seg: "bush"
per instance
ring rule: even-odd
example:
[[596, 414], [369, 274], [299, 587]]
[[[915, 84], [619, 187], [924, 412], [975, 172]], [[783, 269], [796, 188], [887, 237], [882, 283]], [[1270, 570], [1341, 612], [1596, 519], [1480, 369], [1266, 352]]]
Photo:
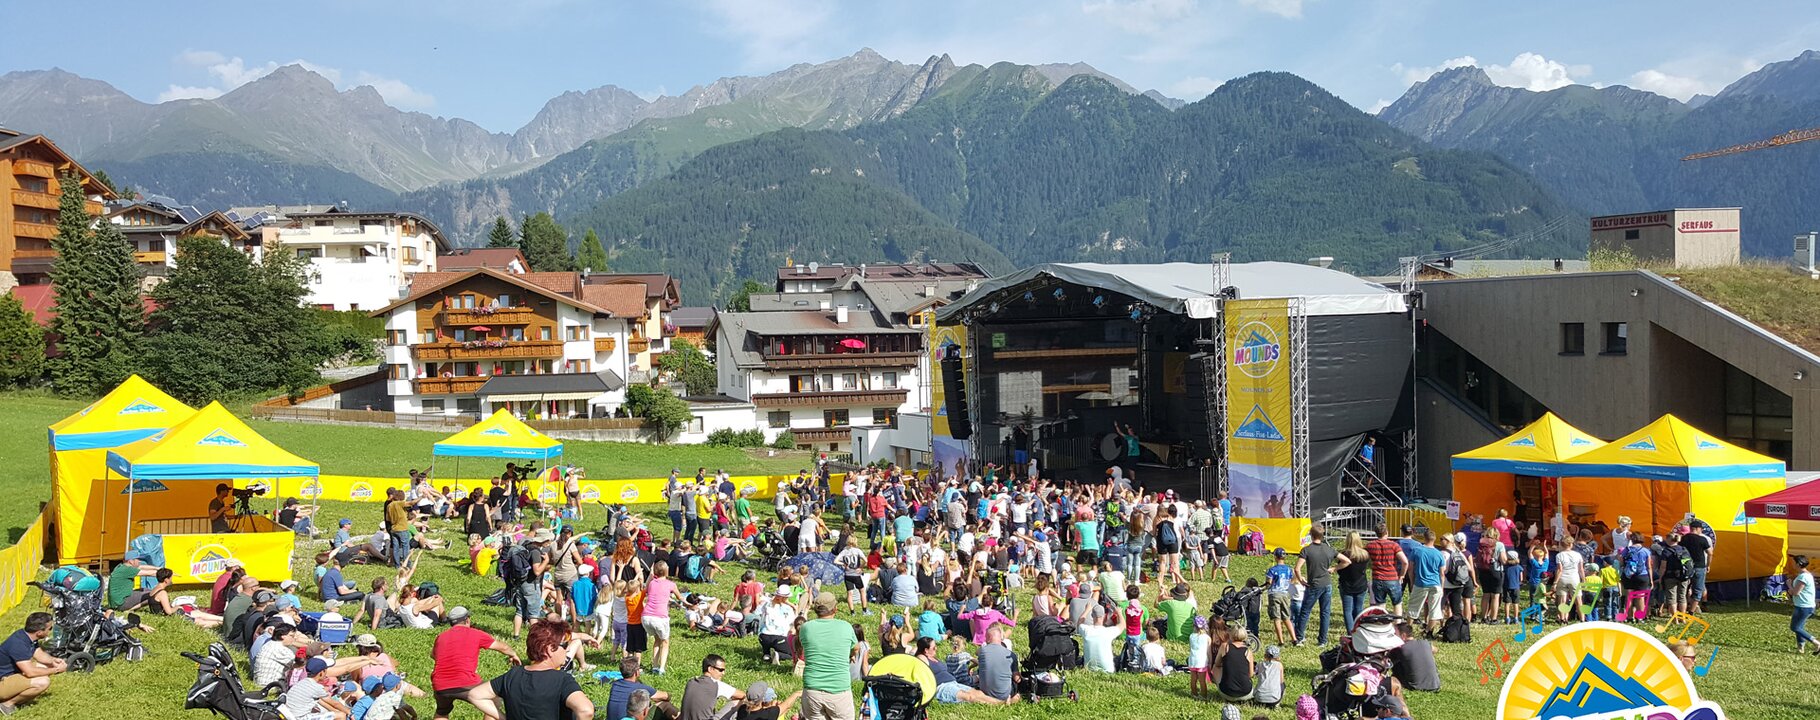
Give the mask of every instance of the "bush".
[[796, 450], [797, 445], [793, 432], [785, 431], [778, 436], [771, 444], [771, 448]]
[[764, 432], [759, 429], [735, 430], [728, 427], [711, 432], [708, 436], [706, 444], [712, 446], [746, 448], [756, 448], [765, 446]]

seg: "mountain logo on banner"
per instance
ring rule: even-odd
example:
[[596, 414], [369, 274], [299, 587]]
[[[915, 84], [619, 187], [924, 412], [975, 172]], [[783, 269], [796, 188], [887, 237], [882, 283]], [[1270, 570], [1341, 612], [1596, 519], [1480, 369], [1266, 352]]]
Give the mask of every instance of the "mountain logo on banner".
[[1533, 435], [1527, 435], [1510, 441], [1506, 445], [1510, 447], [1518, 447], [1533, 448], [1537, 446], [1536, 442]]
[[1702, 439], [1697, 442], [1696, 447], [1697, 450], [1715, 450], [1722, 449], [1723, 445], [1715, 441], [1704, 439]]
[[496, 436], [509, 436], [508, 432], [502, 428], [494, 427], [480, 432], [481, 435]]
[[1236, 339], [1238, 347], [1232, 352], [1232, 365], [1245, 375], [1252, 378], [1264, 378], [1273, 373], [1281, 357], [1281, 343], [1274, 330], [1264, 322], [1252, 321], [1239, 328]]
[[1740, 508], [1732, 522], [1732, 526], [1737, 527], [1752, 525], [1756, 523], [1756, 519], [1747, 516], [1743, 505], [1740, 503]]
[[1636, 680], [1619, 674], [1598, 658], [1588, 653], [1564, 686], [1555, 688], [1543, 705], [1540, 717], [1573, 717], [1577, 715], [1620, 712], [1631, 709], [1660, 707], [1663, 703], [1661, 699]]
[[123, 408], [116, 414], [121, 415], [131, 415], [140, 414], [159, 413], [166, 412], [164, 408], [150, 403], [142, 399], [137, 399]]
[[1725, 720], [1726, 714], [1716, 703], [1700, 698], [1694, 678], [1662, 641], [1637, 628], [1606, 622], [1586, 622], [1567, 626], [1548, 634], [1524, 651], [1507, 673], [1494, 718], [1546, 718], [1552, 720], [1608, 720], [1649, 718], [1653, 720]]
[[133, 494], [168, 491], [168, 487], [158, 480], [150, 478], [141, 478], [133, 481], [127, 488], [123, 488], [120, 494]]
[[1273, 424], [1259, 405], [1254, 405], [1253, 409], [1247, 414], [1244, 420], [1232, 433], [1233, 438], [1273, 441], [1284, 441], [1284, 437], [1277, 427]]
[[1632, 451], [1656, 451], [1657, 447], [1653, 440], [1653, 436], [1647, 436], [1622, 447], [1621, 450]]
[[218, 428], [200, 440], [195, 444], [203, 446], [228, 447], [247, 447], [245, 443], [230, 435], [223, 430]]
[[1575, 437], [1570, 440], [1569, 445], [1572, 446], [1589, 446], [1594, 444], [1591, 440], [1579, 437]]

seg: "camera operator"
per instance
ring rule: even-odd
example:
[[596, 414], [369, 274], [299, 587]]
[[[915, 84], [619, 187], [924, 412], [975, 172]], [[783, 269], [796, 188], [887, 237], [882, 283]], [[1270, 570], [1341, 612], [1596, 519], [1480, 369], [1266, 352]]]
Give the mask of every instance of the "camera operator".
[[216, 489], [216, 496], [208, 503], [208, 517], [212, 533], [233, 533], [233, 489], [231, 485], [226, 483], [219, 483]]

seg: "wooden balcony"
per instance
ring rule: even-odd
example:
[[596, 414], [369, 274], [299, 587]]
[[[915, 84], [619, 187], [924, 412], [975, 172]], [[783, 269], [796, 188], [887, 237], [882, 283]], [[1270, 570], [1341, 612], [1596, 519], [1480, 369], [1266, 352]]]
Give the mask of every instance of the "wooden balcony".
[[11, 192], [13, 205], [18, 206], [50, 210], [59, 210], [59, 198], [54, 194], [24, 190], [15, 190]]
[[765, 354], [763, 358], [767, 368], [780, 370], [814, 368], [851, 368], [908, 367], [916, 365], [921, 354], [916, 352], [853, 352], [849, 353], [779, 354]]
[[56, 251], [51, 249], [39, 248], [21, 248], [14, 251], [13, 255], [15, 259], [54, 259], [56, 256]]
[[629, 352], [635, 354], [644, 352], [649, 349], [650, 341], [644, 338], [633, 338], [628, 341], [628, 348]]
[[141, 264], [156, 264], [160, 265], [165, 264], [167, 256], [165, 251], [136, 251], [134, 255], [135, 262]]
[[86, 213], [92, 216], [102, 216], [105, 212], [105, 207], [102, 203], [93, 201], [87, 201], [84, 205]]
[[842, 442], [851, 440], [851, 426], [830, 428], [801, 428], [791, 429], [790, 432], [795, 440], [799, 443]]
[[899, 406], [907, 399], [907, 390], [901, 389], [877, 390], [752, 394], [751, 399], [756, 407], [831, 406], [843, 407], [860, 406]]
[[56, 225], [50, 225], [30, 222], [16, 221], [14, 225], [14, 233], [16, 237], [50, 240], [56, 238], [57, 230]]
[[477, 309], [445, 309], [441, 320], [442, 324], [449, 325], [527, 324], [535, 318], [535, 310], [530, 307], [511, 307], [497, 309], [490, 312], [484, 312]]
[[420, 361], [449, 361], [539, 358], [556, 358], [562, 355], [563, 343], [559, 341], [507, 341], [503, 347], [469, 347], [459, 342], [424, 343], [411, 345], [413, 357]]
[[608, 337], [596, 338], [594, 341], [594, 348], [597, 353], [609, 353], [614, 351], [616, 346], [616, 337]]
[[425, 378], [413, 380], [415, 392], [421, 395], [470, 394], [475, 392], [491, 378], [485, 377], [455, 377], [451, 378]]
[[14, 159], [12, 166], [14, 174], [20, 176], [32, 176], [50, 179], [55, 178], [56, 172], [54, 165], [40, 161], [25, 159]]

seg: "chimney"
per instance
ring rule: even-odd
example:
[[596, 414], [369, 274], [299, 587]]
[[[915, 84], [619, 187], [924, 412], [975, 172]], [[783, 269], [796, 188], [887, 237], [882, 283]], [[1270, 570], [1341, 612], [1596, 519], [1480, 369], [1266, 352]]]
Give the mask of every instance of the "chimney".
[[860, 263], [858, 270], [858, 274], [861, 279], [865, 279], [866, 277], [867, 265], [864, 263]]
[[807, 270], [806, 266], [798, 264], [794, 267], [795, 273], [798, 274], [806, 274]]
[[1443, 268], [1450, 268], [1450, 269], [1454, 267], [1454, 258], [1450, 256], [1442, 259], [1441, 263]]
[[928, 298], [933, 298], [936, 294], [936, 285], [924, 285], [923, 292], [924, 296]]
[[836, 308], [835, 313], [836, 322], [843, 325], [848, 322], [848, 308], [844, 304]]
[[1564, 270], [1564, 260], [1560, 258], [1553, 259], [1553, 267], [1556, 272], [1560, 272]]

